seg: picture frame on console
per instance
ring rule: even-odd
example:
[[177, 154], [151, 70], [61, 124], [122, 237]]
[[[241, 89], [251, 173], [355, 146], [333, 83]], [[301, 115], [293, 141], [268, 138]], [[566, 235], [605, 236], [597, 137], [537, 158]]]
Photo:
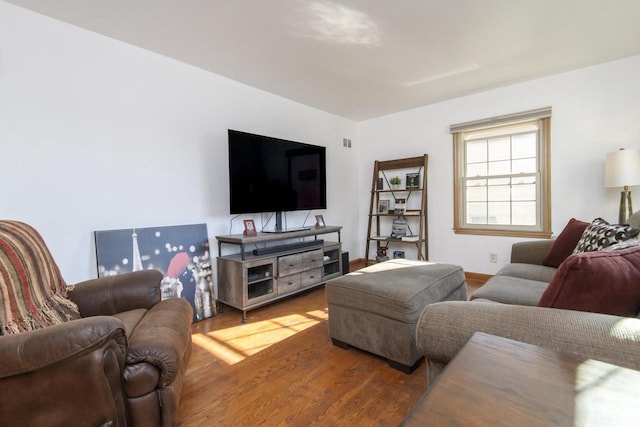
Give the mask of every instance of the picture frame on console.
[[316, 228], [325, 228], [326, 226], [324, 219], [322, 215], [317, 215], [315, 216], [316, 220]]
[[243, 220], [244, 226], [244, 233], [242, 233], [246, 236], [256, 236], [257, 234], [256, 226], [255, 225], [254, 220], [250, 219], [246, 220]]

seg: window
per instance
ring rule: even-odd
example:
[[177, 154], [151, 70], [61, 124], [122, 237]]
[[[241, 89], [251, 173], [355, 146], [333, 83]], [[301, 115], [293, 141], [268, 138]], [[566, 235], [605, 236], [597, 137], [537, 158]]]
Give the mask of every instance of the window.
[[462, 234], [474, 234], [528, 237], [551, 237], [550, 214], [550, 196], [549, 153], [551, 108], [532, 111], [451, 126], [454, 143], [454, 232]]

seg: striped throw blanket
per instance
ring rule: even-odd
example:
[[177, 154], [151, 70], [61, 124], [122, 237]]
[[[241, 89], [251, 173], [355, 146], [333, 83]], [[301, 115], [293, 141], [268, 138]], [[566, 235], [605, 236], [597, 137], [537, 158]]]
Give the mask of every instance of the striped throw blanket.
[[15, 221], [0, 221], [0, 335], [14, 334], [62, 323], [80, 316], [77, 306], [67, 298], [67, 287], [54, 260], [39, 233], [29, 225]]

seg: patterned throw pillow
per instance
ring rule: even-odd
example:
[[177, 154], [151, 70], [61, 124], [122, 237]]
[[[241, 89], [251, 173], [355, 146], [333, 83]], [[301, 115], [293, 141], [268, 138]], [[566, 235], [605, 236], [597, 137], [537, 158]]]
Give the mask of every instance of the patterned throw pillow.
[[627, 225], [620, 225], [610, 224], [602, 218], [596, 218], [591, 223], [584, 231], [573, 253], [597, 251], [601, 250], [613, 244], [627, 240], [637, 236], [640, 231], [634, 229]]
[[631, 247], [640, 246], [640, 239], [636, 237], [636, 238], [629, 239], [627, 240], [612, 244], [604, 249], [606, 251], [610, 251], [621, 250], [631, 248]]

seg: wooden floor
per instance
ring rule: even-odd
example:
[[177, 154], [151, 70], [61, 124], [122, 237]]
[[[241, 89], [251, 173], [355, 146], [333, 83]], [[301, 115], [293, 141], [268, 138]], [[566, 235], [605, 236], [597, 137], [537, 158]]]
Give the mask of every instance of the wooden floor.
[[410, 376], [389, 367], [385, 360], [355, 349], [345, 350], [332, 345], [327, 330], [327, 308], [323, 286], [300, 296], [294, 297], [248, 312], [248, 322], [242, 324], [240, 311], [225, 307], [224, 314], [192, 324], [193, 353], [185, 379], [178, 413], [179, 425], [183, 427], [226, 426], [395, 426], [403, 419], [427, 388], [424, 361]]

